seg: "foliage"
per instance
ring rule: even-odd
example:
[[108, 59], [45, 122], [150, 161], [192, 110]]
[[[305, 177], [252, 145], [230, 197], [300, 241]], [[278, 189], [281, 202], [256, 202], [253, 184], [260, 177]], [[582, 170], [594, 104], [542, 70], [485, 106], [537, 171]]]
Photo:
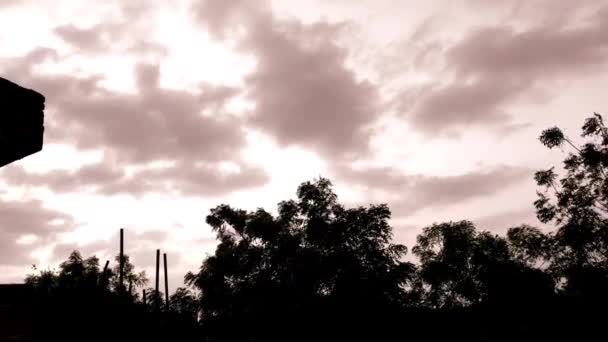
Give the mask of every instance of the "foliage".
[[180, 317], [185, 320], [196, 321], [198, 320], [198, 314], [200, 310], [199, 306], [197, 302], [195, 294], [189, 289], [184, 287], [179, 287], [169, 298], [170, 311], [176, 314]]
[[[124, 339], [132, 339], [136, 335], [142, 336], [138, 330], [149, 324], [149, 320], [140, 304], [136, 301], [137, 297], [117, 290], [117, 281], [109, 281], [117, 277], [111, 269], [103, 270], [99, 268], [99, 260], [94, 256], [84, 259], [78, 251], [74, 251], [59, 266], [59, 270], [42, 270], [27, 276], [24, 282], [34, 288], [34, 326], [35, 340], [55, 340], [70, 341], [75, 340], [101, 341], [113, 339], [114, 330], [100, 329], [100, 322], [121, 331]], [[127, 269], [126, 276], [137, 275], [127, 256], [125, 265], [131, 265]], [[142, 337], [147, 338], [147, 333]]]
[[608, 130], [600, 114], [595, 113], [592, 117], [586, 119], [582, 128], [581, 137], [586, 139], [585, 143], [578, 146], [557, 127], [544, 130], [540, 137], [540, 141], [549, 148], [567, 145], [572, 149], [563, 162], [564, 173], [560, 179], [554, 168], [538, 171], [535, 175], [535, 181], [544, 190], [538, 192], [538, 198], [535, 202], [538, 218], [543, 222], [554, 222], [559, 228], [544, 240], [543, 251], [550, 245], [551, 253], [544, 256], [554, 277], [563, 285], [565, 290], [574, 294], [601, 291], [608, 283], [608, 180], [606, 176], [606, 169], [608, 165]]
[[600, 222], [604, 224], [608, 213], [608, 184], [606, 180], [606, 168], [608, 164], [608, 130], [605, 126], [601, 115], [595, 113], [593, 117], [587, 118], [583, 127], [581, 136], [587, 138], [587, 142], [580, 146], [575, 145], [559, 128], [555, 127], [543, 131], [540, 137], [540, 141], [549, 148], [560, 147], [567, 143], [573, 150], [563, 162], [566, 173], [558, 182], [554, 167], [539, 171], [535, 175], [535, 179], [538, 185], [544, 188], [544, 192], [538, 192], [538, 199], [535, 204], [539, 218], [542, 222], [553, 222], [560, 224], [567, 222], [586, 223], [593, 223]]
[[[123, 257], [123, 285], [126, 289], [129, 283], [131, 283], [134, 289], [145, 286], [149, 282], [145, 271], [135, 272], [135, 268], [133, 264], [132, 264], [128, 255], [124, 254]], [[111, 279], [112, 285], [114, 289], [118, 289], [119, 285], [119, 277], [120, 259], [120, 255], [116, 255], [114, 261], [115, 259], [115, 266], [113, 267], [111, 275], [112, 275]]]
[[[419, 270], [420, 277], [428, 286], [423, 302], [433, 308], [444, 308], [465, 307], [490, 302], [504, 301], [508, 298], [513, 303], [527, 297], [522, 292], [532, 292], [532, 287], [536, 288], [535, 297], [545, 297], [551, 295], [554, 286], [550, 278], [544, 277], [528, 263], [530, 259], [524, 252], [518, 252], [525, 257], [517, 257], [518, 249], [522, 244], [520, 240], [506, 239], [487, 232], [477, 232], [472, 222], [460, 221], [432, 225], [423, 229], [423, 233], [417, 237], [417, 243], [412, 252], [419, 257], [421, 264]], [[518, 227], [509, 230], [509, 236], [521, 236], [520, 232], [528, 227]]]
[[[386, 205], [363, 207], [348, 209], [337, 203], [337, 196], [333, 192], [329, 180], [321, 178], [314, 182], [303, 183], [297, 190], [298, 200], [280, 202], [277, 217], [261, 209], [249, 213], [223, 204], [212, 210], [206, 221], [217, 233], [219, 243], [215, 254], [204, 261], [198, 273], [186, 275], [186, 282], [199, 290], [203, 318], [212, 331], [222, 331], [221, 327], [233, 325], [248, 326], [252, 324], [263, 334], [272, 331], [270, 325], [297, 326], [306, 322], [322, 325], [323, 314], [345, 317], [369, 316], [371, 312], [379, 317], [403, 306], [404, 286], [416, 268], [411, 264], [400, 260], [406, 253], [406, 246], [391, 243], [392, 229], [388, 223], [390, 212]], [[260, 334], [257, 338], [272, 338]]]

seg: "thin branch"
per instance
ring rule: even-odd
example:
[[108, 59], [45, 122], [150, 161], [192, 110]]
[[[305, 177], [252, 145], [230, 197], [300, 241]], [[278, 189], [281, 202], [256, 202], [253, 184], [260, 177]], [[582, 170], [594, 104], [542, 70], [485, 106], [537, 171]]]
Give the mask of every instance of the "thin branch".
[[556, 194], [556, 198], [557, 196], [560, 192], [560, 190], [559, 192], [553, 181], [551, 181], [550, 184], [554, 190]]
[[594, 115], [596, 115], [599, 121], [600, 126], [601, 126], [600, 130], [604, 139], [608, 140], [608, 129], [604, 124], [601, 114], [594, 112]]
[[574, 144], [566, 137], [564, 137], [564, 140], [571, 146], [580, 153], [583, 152]]

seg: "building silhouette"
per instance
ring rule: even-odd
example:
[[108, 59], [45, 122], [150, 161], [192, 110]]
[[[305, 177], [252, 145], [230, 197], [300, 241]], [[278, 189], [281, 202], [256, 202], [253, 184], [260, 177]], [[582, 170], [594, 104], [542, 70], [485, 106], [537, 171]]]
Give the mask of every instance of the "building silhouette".
[[33, 90], [25, 88], [3, 78], [0, 78], [0, 167], [40, 151], [43, 144], [44, 120], [44, 106], [45, 100], [44, 96]]

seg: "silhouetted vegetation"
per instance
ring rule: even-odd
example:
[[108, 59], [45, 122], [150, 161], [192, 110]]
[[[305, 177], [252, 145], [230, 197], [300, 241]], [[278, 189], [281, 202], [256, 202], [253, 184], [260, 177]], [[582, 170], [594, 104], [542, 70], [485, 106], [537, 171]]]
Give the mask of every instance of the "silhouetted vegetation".
[[[36, 341], [64, 341], [68, 340], [81, 341], [138, 340], [142, 339], [155, 340], [162, 336], [194, 336], [197, 329], [196, 322], [184, 320], [181, 306], [185, 301], [176, 299], [174, 305], [176, 314], [155, 312], [152, 306], [154, 295], [154, 289], [148, 289], [148, 301], [145, 306], [141, 297], [135, 291], [130, 294], [125, 286], [119, 286], [117, 269], [100, 269], [97, 257], [84, 258], [75, 250], [59, 267], [59, 271], [43, 270], [27, 276], [25, 282], [34, 288], [34, 336]], [[124, 272], [125, 280], [130, 281], [134, 287], [144, 285], [148, 282], [144, 272], [137, 273], [125, 254]], [[120, 256], [116, 256], [117, 264]]]
[[[393, 243], [389, 209], [386, 205], [346, 208], [338, 202], [330, 181], [323, 178], [301, 184], [297, 191], [297, 199], [279, 203], [276, 215], [261, 209], [250, 212], [222, 205], [212, 209], [206, 221], [216, 233], [219, 243], [214, 254], [206, 258], [198, 271], [184, 276], [187, 287], [179, 288], [165, 304], [161, 293], [157, 298], [154, 288], [147, 288], [145, 306], [140, 295], [122, 290], [117, 284], [117, 269], [100, 270], [96, 257], [84, 259], [75, 251], [60, 266], [59, 272], [41, 271], [25, 280], [36, 289], [38, 336], [81, 336], [83, 340], [115, 338], [120, 326], [122, 338], [140, 340], [171, 336], [168, 340], [246, 341], [393, 340], [547, 341], [554, 340], [600, 340], [605, 337], [603, 320], [608, 302], [608, 183], [605, 175], [608, 164], [608, 131], [599, 114], [585, 120], [582, 136], [587, 142], [579, 147], [558, 128], [545, 129], [539, 140], [549, 148], [566, 146], [572, 149], [564, 161], [563, 173], [553, 168], [535, 173], [535, 179], [540, 188], [535, 204], [538, 217], [542, 222], [555, 224], [555, 229], [546, 232], [527, 224], [510, 228], [505, 236], [479, 230], [469, 221], [436, 223], [423, 229], [411, 251], [419, 263], [405, 262], [406, 246]], [[126, 256], [125, 279], [140, 288], [146, 284], [146, 274], [137, 273]], [[154, 314], [154, 302], [159, 297], [165, 314]]]

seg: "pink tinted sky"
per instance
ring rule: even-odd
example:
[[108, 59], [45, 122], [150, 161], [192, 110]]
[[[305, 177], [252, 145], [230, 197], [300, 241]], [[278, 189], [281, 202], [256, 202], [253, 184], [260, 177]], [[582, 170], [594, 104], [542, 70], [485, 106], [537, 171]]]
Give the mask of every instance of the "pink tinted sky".
[[143, 1], [7, 0], [0, 2], [0, 31], [12, 33], [0, 35], [0, 75], [43, 93], [47, 98], [45, 147], [42, 152], [0, 170], [0, 282], [20, 281], [32, 265], [55, 267], [73, 248], [104, 259], [117, 252], [117, 229], [127, 228], [127, 250], [138, 266], [150, 272], [156, 247], [168, 252], [174, 288], [187, 270], [195, 270], [215, 246], [214, 235], [203, 221], [208, 209], [223, 202], [250, 210], [260, 206], [272, 211], [278, 201], [293, 197], [299, 183], [322, 175], [331, 178], [342, 201], [350, 205], [387, 202], [393, 211], [396, 240], [411, 247], [421, 227], [442, 220], [473, 219], [480, 228], [501, 232], [520, 223], [536, 224], [532, 205], [535, 195], [533, 171], [560, 163], [560, 151], [545, 151], [536, 139], [542, 129], [557, 124], [575, 137], [586, 115], [608, 109], [605, 90], [608, 79], [608, 7], [604, 1], [503, 0], [411, 1], [384, 0], [270, 1], [223, 0]]

